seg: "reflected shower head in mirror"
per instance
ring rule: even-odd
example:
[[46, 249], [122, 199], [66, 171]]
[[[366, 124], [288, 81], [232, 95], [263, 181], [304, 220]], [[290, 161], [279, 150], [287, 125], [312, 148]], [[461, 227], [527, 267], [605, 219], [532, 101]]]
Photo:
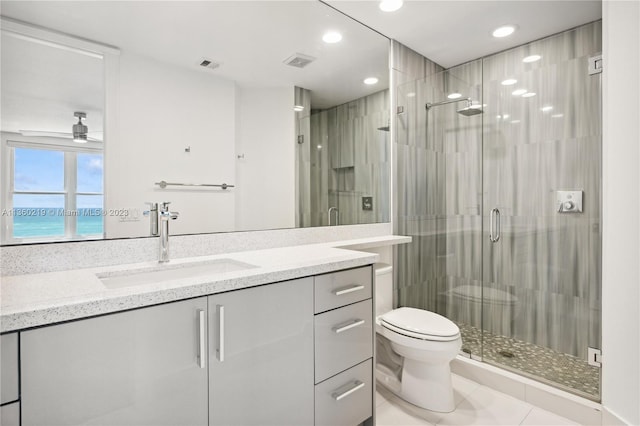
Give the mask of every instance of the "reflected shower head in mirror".
[[453, 99], [439, 102], [431, 103], [427, 103], [425, 106], [427, 111], [434, 107], [440, 106], [453, 103], [462, 102], [466, 102], [467, 104], [465, 107], [456, 111], [458, 113], [465, 116], [471, 116], [483, 113], [482, 105], [478, 104], [474, 104], [471, 98]]

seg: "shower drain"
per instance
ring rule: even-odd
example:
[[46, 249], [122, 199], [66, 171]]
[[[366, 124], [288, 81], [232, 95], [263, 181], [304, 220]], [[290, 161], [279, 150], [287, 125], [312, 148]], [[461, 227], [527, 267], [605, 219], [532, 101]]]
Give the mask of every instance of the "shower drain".
[[512, 358], [515, 356], [513, 352], [506, 350], [501, 350], [497, 353], [504, 357], [508, 358]]

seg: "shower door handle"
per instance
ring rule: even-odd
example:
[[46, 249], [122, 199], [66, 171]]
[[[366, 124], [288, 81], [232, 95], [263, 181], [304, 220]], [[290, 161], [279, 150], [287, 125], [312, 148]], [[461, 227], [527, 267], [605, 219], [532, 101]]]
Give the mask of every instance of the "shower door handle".
[[490, 218], [490, 227], [489, 238], [491, 242], [495, 243], [499, 241], [501, 234], [500, 236], [501, 231], [500, 212], [498, 208], [491, 209]]

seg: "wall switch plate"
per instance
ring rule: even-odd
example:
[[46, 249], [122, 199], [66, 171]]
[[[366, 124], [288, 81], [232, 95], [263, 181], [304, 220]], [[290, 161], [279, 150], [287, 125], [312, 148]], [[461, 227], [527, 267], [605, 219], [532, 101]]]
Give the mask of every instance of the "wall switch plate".
[[369, 197], [371, 196], [367, 197], [362, 197], [362, 210], [369, 211], [373, 210], [373, 197]]

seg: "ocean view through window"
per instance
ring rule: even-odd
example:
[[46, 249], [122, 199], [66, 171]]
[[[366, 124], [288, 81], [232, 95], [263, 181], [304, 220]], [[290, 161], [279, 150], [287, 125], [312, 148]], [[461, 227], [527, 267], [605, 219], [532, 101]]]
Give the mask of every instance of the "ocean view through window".
[[4, 243], [19, 242], [59, 241], [81, 239], [103, 238], [104, 232], [103, 185], [103, 155], [101, 150], [89, 149], [65, 145], [44, 147], [37, 144], [20, 143], [10, 147], [8, 159], [13, 172], [9, 190], [11, 197], [9, 207], [2, 210], [8, 232], [4, 236]]

